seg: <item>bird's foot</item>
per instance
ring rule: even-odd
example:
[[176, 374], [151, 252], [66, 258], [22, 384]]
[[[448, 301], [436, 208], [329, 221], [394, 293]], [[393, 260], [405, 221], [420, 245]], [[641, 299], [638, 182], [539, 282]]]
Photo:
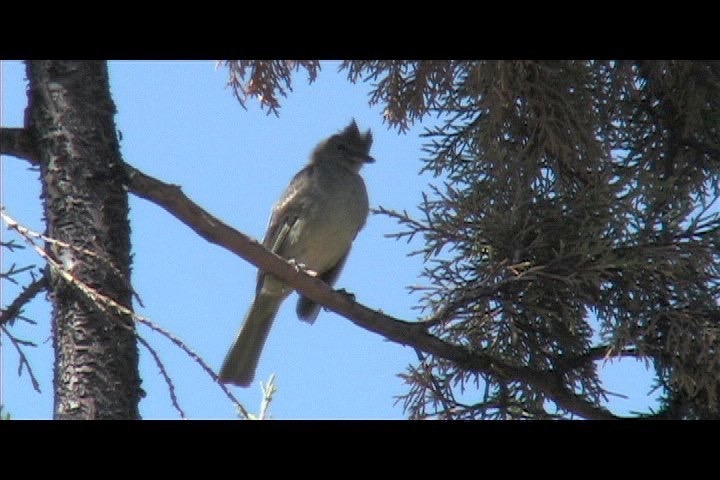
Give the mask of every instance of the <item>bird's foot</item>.
[[298, 271], [301, 271], [309, 275], [314, 277], [318, 276], [318, 272], [308, 268], [305, 264], [298, 262], [293, 258], [292, 258], [287, 261]]
[[335, 291], [339, 293], [340, 293], [346, 296], [347, 298], [353, 302], [357, 301], [356, 300], [356, 295], [344, 289], [339, 289]]

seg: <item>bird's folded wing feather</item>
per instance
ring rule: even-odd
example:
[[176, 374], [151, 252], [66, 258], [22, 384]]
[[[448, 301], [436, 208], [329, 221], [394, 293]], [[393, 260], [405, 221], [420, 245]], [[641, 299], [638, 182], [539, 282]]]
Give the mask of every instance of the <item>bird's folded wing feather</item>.
[[[308, 165], [295, 175], [288, 186], [280, 199], [275, 205], [272, 212], [263, 242], [263, 245], [274, 253], [282, 256], [284, 244], [289, 232], [294, 224], [298, 219], [304, 207], [304, 201], [298, 201], [308, 197], [304, 193], [310, 186], [310, 179], [314, 172], [314, 165]], [[265, 275], [265, 272], [259, 268], [257, 278], [257, 291], [261, 290]]]

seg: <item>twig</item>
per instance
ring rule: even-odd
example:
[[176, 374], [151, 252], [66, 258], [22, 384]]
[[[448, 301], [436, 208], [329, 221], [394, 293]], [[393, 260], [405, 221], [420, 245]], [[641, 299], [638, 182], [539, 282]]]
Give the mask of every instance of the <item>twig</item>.
[[11, 239], [11, 240], [6, 242], [4, 241], [0, 241], [0, 248], [7, 248], [10, 252], [14, 252], [15, 248], [16, 249], [20, 250], [25, 248], [24, 246], [15, 242], [15, 239]]
[[0, 278], [4, 278], [16, 285], [19, 283], [12, 277], [16, 275], [24, 272], [33, 268], [34, 268], [34, 265], [25, 266], [18, 269], [14, 263], [10, 267], [8, 271], [4, 272], [0, 272]]
[[423, 354], [419, 349], [415, 348], [415, 352], [422, 367], [425, 374], [430, 382], [431, 390], [434, 394], [435, 398], [439, 400], [442, 405], [444, 410], [451, 413], [453, 407], [450, 406], [447, 400], [443, 394], [442, 395], [442, 390], [435, 377], [432, 373], [431, 368], [425, 360], [425, 356]]
[[200, 365], [205, 372], [217, 383], [226, 395], [238, 409], [245, 418], [250, 417], [247, 411], [223, 383], [218, 382], [218, 377], [212, 369], [200, 356], [187, 346], [184, 342], [168, 331], [152, 322], [148, 319], [132, 312], [131, 315], [133, 319], [142, 324], [159, 333], [168, 339], [182, 350]]
[[615, 351], [613, 347], [609, 345], [602, 345], [593, 347], [586, 353], [572, 357], [559, 359], [558, 364], [564, 372], [579, 368], [590, 362], [601, 360], [606, 360], [615, 357], [637, 357], [638, 353], [636, 349], [631, 347], [625, 348]]
[[19, 357], [18, 375], [22, 374], [23, 365], [25, 366], [30, 377], [33, 387], [38, 393], [42, 393], [40, 387], [39, 383], [35, 376], [31, 366], [20, 345], [31, 346], [37, 346], [33, 343], [28, 341], [18, 339], [11, 334], [4, 326], [0, 325], [0, 329], [10, 340], [17, 350]]
[[271, 374], [271, 375], [266, 385], [261, 382], [261, 386], [263, 397], [261, 402], [261, 406], [258, 418], [261, 420], [265, 420], [269, 418], [269, 408], [272, 401], [273, 396], [277, 390], [276, 386], [274, 382], [275, 378], [275, 374]]
[[[0, 206], [0, 216], [8, 226], [8, 228], [16, 231], [25, 238], [33, 238], [40, 239], [54, 246], [71, 250], [77, 253], [86, 255], [97, 260], [107, 266], [122, 282], [132, 293], [140, 305], [144, 306], [141, 299], [137, 293], [133, 288], [127, 276], [123, 274], [117, 266], [108, 258], [94, 251], [79, 247], [34, 231], [20, 224], [6, 213], [4, 207]], [[25, 267], [25, 269], [33, 267]]]
[[187, 418], [183, 410], [180, 406], [175, 391], [175, 386], [167, 372], [164, 365], [155, 349], [140, 335], [136, 333], [136, 337], [141, 344], [149, 351], [160, 371], [167, 385], [173, 406], [179, 414], [182, 419]]

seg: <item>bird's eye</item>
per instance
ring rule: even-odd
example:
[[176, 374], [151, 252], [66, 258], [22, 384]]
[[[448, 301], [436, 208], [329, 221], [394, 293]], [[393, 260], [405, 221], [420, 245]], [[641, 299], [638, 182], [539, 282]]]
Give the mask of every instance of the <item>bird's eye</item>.
[[336, 145], [336, 149], [342, 152], [348, 151], [347, 150], [347, 148], [345, 144], [344, 144], [341, 143]]

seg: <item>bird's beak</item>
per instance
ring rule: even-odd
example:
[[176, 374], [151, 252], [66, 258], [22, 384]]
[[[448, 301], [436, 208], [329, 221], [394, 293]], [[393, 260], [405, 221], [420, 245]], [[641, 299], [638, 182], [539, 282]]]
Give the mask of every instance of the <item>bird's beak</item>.
[[368, 155], [364, 155], [362, 158], [362, 159], [364, 163], [374, 163], [375, 161], [375, 160], [372, 156]]

